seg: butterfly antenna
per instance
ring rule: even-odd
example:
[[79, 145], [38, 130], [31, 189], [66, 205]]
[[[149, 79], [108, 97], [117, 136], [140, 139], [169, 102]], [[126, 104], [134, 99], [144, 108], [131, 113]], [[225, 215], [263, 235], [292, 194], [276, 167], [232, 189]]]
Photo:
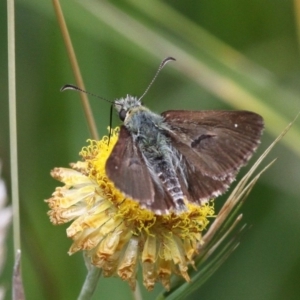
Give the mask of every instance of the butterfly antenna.
[[110, 116], [110, 126], [108, 144], [109, 145], [112, 132], [112, 116], [113, 106], [115, 103], [95, 94], [88, 92], [74, 85], [70, 84], [66, 84], [59, 90], [62, 92], [66, 90], [73, 90], [85, 93], [89, 95], [93, 96], [106, 101], [110, 103], [111, 103]]
[[85, 93], [92, 96], [106, 101], [110, 103], [114, 104], [114, 102], [106, 99], [102, 97], [92, 93], [86, 91], [74, 85], [70, 84], [67, 84], [63, 86], [60, 90], [62, 92], [66, 90], [73, 90]]
[[172, 61], [176, 61], [176, 59], [172, 57], [168, 57], [164, 59], [161, 63], [154, 77], [142, 95], [139, 99], [139, 101], [144, 97], [156, 79], [158, 75], [163, 68], [168, 62]]

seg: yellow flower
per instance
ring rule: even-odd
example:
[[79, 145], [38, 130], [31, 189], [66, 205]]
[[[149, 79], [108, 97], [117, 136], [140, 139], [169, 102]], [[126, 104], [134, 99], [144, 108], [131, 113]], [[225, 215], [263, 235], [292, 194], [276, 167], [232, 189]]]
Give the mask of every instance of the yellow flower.
[[186, 281], [190, 280], [188, 273], [188, 266], [194, 264], [193, 259], [201, 242], [202, 232], [208, 224], [208, 218], [214, 216], [214, 208], [211, 202], [201, 206], [188, 204], [188, 211], [178, 215], [171, 213], [167, 215], [156, 215], [152, 212], [141, 208], [137, 202], [124, 196], [107, 177], [105, 171], [105, 164], [118, 138], [119, 129], [112, 130], [110, 141], [107, 136], [99, 141], [89, 140], [89, 145], [83, 148], [80, 154], [84, 160], [71, 165], [72, 169], [62, 168], [56, 168], [50, 173], [54, 178], [66, 184], [62, 187], [57, 187], [51, 198], [46, 201], [51, 209], [48, 213], [53, 224], [62, 224], [70, 221], [74, 221], [67, 230], [67, 236], [73, 239], [73, 243], [69, 251], [69, 255], [83, 249], [90, 258], [92, 264], [102, 269], [105, 277], [116, 275], [128, 282], [133, 290], [135, 287], [138, 264], [141, 263], [144, 285], [149, 290], [153, 289], [155, 282], [160, 281], [166, 289], [170, 289], [170, 275], [175, 274], [182, 276]]

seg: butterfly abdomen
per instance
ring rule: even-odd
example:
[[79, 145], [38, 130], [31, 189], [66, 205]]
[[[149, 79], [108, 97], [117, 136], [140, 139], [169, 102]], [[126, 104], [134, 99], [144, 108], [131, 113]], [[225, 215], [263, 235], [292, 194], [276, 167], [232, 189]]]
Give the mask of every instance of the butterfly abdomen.
[[169, 126], [162, 121], [164, 121], [162, 117], [147, 110], [140, 110], [131, 116], [130, 122], [125, 125], [130, 131], [132, 133], [133, 139], [137, 144], [154, 181], [158, 183], [161, 188], [168, 197], [171, 197], [174, 206], [173, 209], [177, 212], [186, 210], [184, 202], [184, 196], [178, 177], [178, 168], [181, 174], [183, 173], [180, 158], [180, 154], [173, 148], [170, 140], [165, 133], [165, 127]]
[[166, 161], [162, 160], [161, 162], [157, 164], [156, 168], [156, 172], [158, 177], [165, 188], [172, 198], [174, 202], [175, 206], [175, 210], [178, 212], [186, 210], [186, 207], [184, 203], [184, 197], [183, 192], [174, 168], [171, 164], [171, 167]]

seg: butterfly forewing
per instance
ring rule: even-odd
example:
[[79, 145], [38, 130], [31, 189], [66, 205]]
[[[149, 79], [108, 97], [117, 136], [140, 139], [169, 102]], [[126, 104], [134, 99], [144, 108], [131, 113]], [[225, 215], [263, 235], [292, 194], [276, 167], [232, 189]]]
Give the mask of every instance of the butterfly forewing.
[[260, 142], [260, 138], [263, 128], [263, 119], [258, 115], [254, 113], [246, 111], [167, 111], [162, 114], [171, 128], [169, 135], [175, 148], [187, 159], [188, 163], [203, 174], [216, 179], [224, 179], [233, 176], [239, 168], [245, 164], [254, 152]]
[[118, 140], [111, 153], [106, 163], [106, 173], [109, 179], [113, 181], [116, 187], [127, 196], [139, 202], [142, 208], [146, 208], [160, 214], [167, 213], [170, 209], [174, 208], [174, 204], [172, 198], [162, 185], [159, 185], [152, 177], [140, 151], [133, 141], [130, 133], [125, 126], [121, 126]]
[[[111, 153], [106, 163], [106, 172], [108, 176], [122, 192], [129, 196], [134, 196], [134, 198], [143, 200], [144, 201], [151, 201], [153, 198], [154, 192], [149, 172], [139, 150], [133, 142], [132, 137], [126, 127], [122, 126], [120, 131], [118, 140]], [[145, 182], [142, 186], [140, 181]], [[140, 177], [140, 180], [136, 179]]]

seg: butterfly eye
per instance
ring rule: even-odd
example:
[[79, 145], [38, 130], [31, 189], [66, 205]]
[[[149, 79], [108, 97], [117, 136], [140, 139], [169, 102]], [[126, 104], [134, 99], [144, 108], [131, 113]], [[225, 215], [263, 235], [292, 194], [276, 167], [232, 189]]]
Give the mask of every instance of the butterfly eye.
[[119, 117], [121, 121], [124, 121], [126, 117], [127, 111], [125, 109], [121, 109], [119, 113]]

